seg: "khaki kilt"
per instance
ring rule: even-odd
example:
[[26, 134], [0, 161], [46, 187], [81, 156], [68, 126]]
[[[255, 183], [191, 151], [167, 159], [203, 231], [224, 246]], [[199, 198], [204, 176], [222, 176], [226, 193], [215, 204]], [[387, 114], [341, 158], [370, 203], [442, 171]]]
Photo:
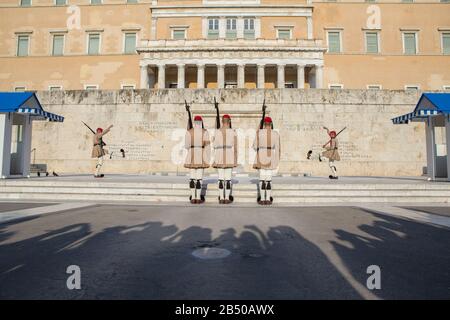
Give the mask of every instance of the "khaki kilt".
[[107, 154], [107, 150], [103, 149], [100, 145], [94, 145], [92, 151], [92, 158], [98, 158], [106, 155]]

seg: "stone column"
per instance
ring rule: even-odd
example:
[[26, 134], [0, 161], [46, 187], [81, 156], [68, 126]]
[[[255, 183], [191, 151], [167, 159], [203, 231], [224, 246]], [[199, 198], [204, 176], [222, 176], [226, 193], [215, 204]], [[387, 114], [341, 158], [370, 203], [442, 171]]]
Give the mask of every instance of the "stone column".
[[221, 89], [225, 87], [225, 65], [221, 64], [223, 65], [217, 65], [217, 84], [219, 89]]
[[315, 74], [316, 86], [314, 86], [318, 89], [322, 89], [323, 87], [323, 65], [316, 65], [315, 68]]
[[144, 66], [140, 66], [140, 89], [149, 89], [149, 81], [148, 66], [146, 65]]
[[178, 69], [178, 73], [177, 88], [180, 89], [184, 89], [185, 87], [185, 64], [179, 64], [177, 65]]
[[428, 117], [426, 121], [426, 139], [427, 161], [427, 176], [433, 180], [435, 180], [436, 176], [436, 150], [435, 135], [434, 128], [433, 119], [432, 117]]
[[277, 87], [280, 88], [285, 88], [285, 65], [283, 64], [281, 64], [277, 66]]
[[32, 120], [30, 119], [30, 115], [24, 115], [23, 133], [22, 150], [22, 157], [21, 162], [22, 176], [27, 177], [29, 176], [30, 172], [31, 149], [32, 129]]
[[447, 173], [448, 181], [450, 181], [450, 116], [448, 115], [446, 115], [445, 125], [446, 131], [446, 139], [447, 157]]
[[220, 17], [219, 20], [219, 38], [222, 39], [226, 38], [226, 18], [224, 17]]
[[305, 87], [305, 65], [300, 64], [298, 65], [297, 66], [297, 88], [302, 89], [306, 88]]
[[11, 150], [12, 121], [13, 113], [0, 113], [0, 178], [7, 178], [10, 174]]
[[257, 88], [260, 89], [264, 89], [265, 87], [265, 65], [263, 64], [259, 64], [257, 67]]
[[239, 39], [243, 39], [244, 37], [244, 18], [242, 17], [238, 17], [237, 20], [237, 38]]
[[158, 89], [165, 89], [165, 65], [158, 65]]
[[245, 86], [245, 64], [239, 64], [237, 67], [237, 84], [238, 88], [244, 88]]
[[202, 89], [205, 88], [205, 65], [201, 64], [197, 65], [197, 87], [198, 89]]
[[312, 17], [307, 17], [307, 39], [312, 40], [313, 38], [313, 21]]

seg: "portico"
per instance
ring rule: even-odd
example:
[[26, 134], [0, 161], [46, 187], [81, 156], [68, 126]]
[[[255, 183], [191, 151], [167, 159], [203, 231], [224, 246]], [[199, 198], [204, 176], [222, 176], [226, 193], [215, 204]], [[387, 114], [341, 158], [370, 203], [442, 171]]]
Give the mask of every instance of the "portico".
[[306, 87], [317, 88], [323, 88], [323, 52], [325, 51], [320, 40], [234, 40], [160, 40], [154, 41], [144, 40], [137, 50], [141, 55], [141, 89], [166, 88], [190, 88], [194, 89], [211, 88], [298, 88], [302, 89]]

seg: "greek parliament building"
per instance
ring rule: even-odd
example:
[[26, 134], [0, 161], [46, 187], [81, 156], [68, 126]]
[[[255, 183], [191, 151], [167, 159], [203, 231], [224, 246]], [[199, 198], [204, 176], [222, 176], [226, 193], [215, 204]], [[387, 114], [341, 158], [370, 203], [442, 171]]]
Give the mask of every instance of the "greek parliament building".
[[450, 4], [448, 0], [352, 0], [346, 1], [276, 0], [28, 0], [0, 0], [0, 91], [53, 90], [199, 88], [302, 88], [420, 90], [445, 90], [450, 88]]

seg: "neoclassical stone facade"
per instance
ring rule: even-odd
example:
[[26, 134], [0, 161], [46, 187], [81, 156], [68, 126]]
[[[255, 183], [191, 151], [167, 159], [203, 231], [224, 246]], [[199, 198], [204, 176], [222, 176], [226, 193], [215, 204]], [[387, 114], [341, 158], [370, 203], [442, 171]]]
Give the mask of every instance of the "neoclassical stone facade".
[[[231, 41], [222, 39], [220, 40], [166, 40], [142, 41], [141, 46], [137, 49], [141, 56], [140, 66], [141, 70], [141, 89], [154, 88], [163, 89], [169, 87], [171, 83], [166, 74], [166, 70], [169, 66], [176, 69], [176, 78], [172, 76], [172, 80], [176, 80], [176, 88], [183, 89], [187, 87], [187, 79], [194, 79], [196, 84], [191, 88], [199, 89], [208, 88], [205, 75], [206, 67], [213, 68], [214, 77], [210, 81], [216, 83], [217, 88], [226, 88], [228, 83], [235, 84], [234, 88], [245, 88], [246, 80], [253, 81], [247, 77], [255, 76], [256, 80], [256, 88], [261, 89], [266, 88], [266, 69], [272, 66], [271, 76], [276, 76], [276, 88], [286, 88], [286, 68], [293, 69], [294, 77], [290, 76], [292, 87], [304, 89], [306, 75], [313, 88], [323, 88], [323, 54], [326, 49], [320, 40], [237, 40]], [[226, 73], [228, 67], [236, 67], [236, 73], [230, 72]], [[187, 72], [193, 73], [187, 76]]]

